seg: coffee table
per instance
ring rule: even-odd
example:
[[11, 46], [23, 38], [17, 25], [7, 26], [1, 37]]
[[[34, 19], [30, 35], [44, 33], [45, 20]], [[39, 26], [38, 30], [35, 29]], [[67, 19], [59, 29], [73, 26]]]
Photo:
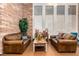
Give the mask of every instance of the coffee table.
[[45, 39], [43, 37], [40, 41], [36, 39], [34, 40], [33, 45], [33, 52], [35, 52], [35, 47], [38, 46], [44, 46], [45, 48], [45, 52], [47, 52], [47, 43]]

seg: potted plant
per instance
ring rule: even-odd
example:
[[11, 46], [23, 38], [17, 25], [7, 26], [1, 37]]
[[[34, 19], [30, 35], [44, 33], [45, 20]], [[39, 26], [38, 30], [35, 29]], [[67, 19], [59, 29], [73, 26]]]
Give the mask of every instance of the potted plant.
[[27, 36], [28, 24], [27, 18], [24, 18], [20, 19], [19, 23], [19, 27], [21, 32], [21, 39], [27, 38]]

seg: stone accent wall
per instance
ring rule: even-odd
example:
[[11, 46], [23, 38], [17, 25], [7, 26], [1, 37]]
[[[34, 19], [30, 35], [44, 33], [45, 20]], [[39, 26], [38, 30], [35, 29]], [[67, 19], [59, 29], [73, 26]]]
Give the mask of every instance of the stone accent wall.
[[3, 7], [0, 9], [1, 10], [0, 14], [1, 12], [1, 32], [4, 33], [8, 33], [19, 32], [19, 30], [18, 23], [20, 18], [22, 18], [22, 5], [20, 4], [4, 4], [0, 5]]
[[30, 3], [22, 4], [24, 3], [3, 3], [1, 4], [0, 5], [0, 53], [3, 53], [1, 52], [2, 50], [2, 39], [4, 35], [12, 33], [20, 32], [18, 24], [19, 24], [19, 20], [23, 17], [27, 17], [29, 25], [28, 34], [31, 35], [32, 35], [32, 4]]

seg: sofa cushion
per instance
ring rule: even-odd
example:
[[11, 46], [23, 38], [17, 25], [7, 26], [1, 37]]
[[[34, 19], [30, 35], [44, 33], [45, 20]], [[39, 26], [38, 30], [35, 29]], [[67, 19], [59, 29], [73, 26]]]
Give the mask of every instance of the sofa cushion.
[[52, 35], [51, 34], [50, 39], [55, 38], [56, 38], [56, 35]]
[[77, 34], [79, 33], [75, 32], [71, 32], [72, 35], [76, 37], [77, 37]]
[[76, 39], [76, 37], [70, 34], [66, 34], [62, 37], [64, 37], [64, 39], [72, 40]]
[[20, 40], [21, 39], [21, 35], [19, 34], [14, 34], [16, 35], [12, 34], [7, 35], [5, 36], [5, 40], [11, 41], [14, 40]]
[[23, 40], [19, 40], [17, 41], [4, 41], [4, 44], [9, 45], [10, 44], [14, 44], [12, 45], [17, 44], [22, 44], [23, 42]]
[[63, 35], [64, 39], [68, 39], [72, 36], [69, 34], [65, 34]]
[[24, 46], [27, 42], [28, 44], [29, 39], [25, 40], [23, 40], [23, 41]]
[[53, 42], [58, 43], [57, 39], [54, 38], [53, 40], [52, 38]]
[[75, 36], [71, 36], [70, 39], [71, 40], [75, 40], [77, 38]]
[[63, 35], [66, 33], [59, 33], [58, 36], [58, 38], [63, 39]]

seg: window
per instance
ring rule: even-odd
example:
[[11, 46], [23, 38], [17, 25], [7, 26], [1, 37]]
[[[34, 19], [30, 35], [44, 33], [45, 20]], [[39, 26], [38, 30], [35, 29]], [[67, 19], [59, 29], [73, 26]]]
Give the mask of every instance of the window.
[[46, 6], [46, 15], [53, 15], [54, 11], [53, 8], [54, 10], [53, 6]]
[[34, 15], [42, 15], [42, 6], [34, 6]]
[[[66, 20], [68, 25], [67, 28], [69, 32], [71, 31], [75, 31], [76, 29], [76, 20], [77, 22], [76, 15], [76, 5], [68, 5], [68, 15], [67, 20]], [[68, 26], [69, 26], [69, 27], [68, 28]]]
[[53, 5], [39, 4], [35, 4], [34, 7], [34, 14], [33, 19], [34, 23], [32, 24], [34, 24], [33, 29], [34, 27], [33, 31], [34, 30], [37, 28], [41, 31], [43, 31], [43, 29], [48, 28], [49, 35], [59, 34], [57, 33], [61, 32], [65, 32], [68, 33], [72, 32], [77, 31], [77, 19], [78, 21], [77, 16], [79, 16], [75, 13], [79, 11], [77, 9], [78, 5], [76, 4], [61, 4]]
[[76, 15], [76, 5], [69, 5], [68, 12], [69, 15]]
[[58, 5], [57, 8], [57, 15], [64, 15], [65, 13], [65, 6], [61, 5]]

